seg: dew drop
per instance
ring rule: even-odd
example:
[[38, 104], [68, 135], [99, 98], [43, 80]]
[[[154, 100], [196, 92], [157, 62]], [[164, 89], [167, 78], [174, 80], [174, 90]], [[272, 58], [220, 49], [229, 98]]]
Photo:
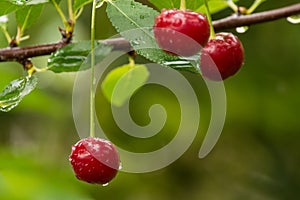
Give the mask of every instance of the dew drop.
[[133, 42], [132, 40], [132, 45], [135, 46], [139, 45], [140, 44], [139, 41], [135, 40]]
[[242, 27], [237, 27], [236, 30], [238, 33], [243, 33], [248, 32], [246, 31], [250, 28], [248, 26], [244, 26]]
[[294, 15], [287, 18], [287, 21], [293, 24], [297, 24], [300, 23], [300, 14], [296, 15]]
[[101, 185], [104, 187], [105, 187], [109, 185], [109, 183], [106, 183]]
[[131, 8], [135, 8], [135, 4], [132, 0], [131, 4]]
[[120, 161], [119, 169], [117, 170], [121, 170], [122, 168], [122, 163]]

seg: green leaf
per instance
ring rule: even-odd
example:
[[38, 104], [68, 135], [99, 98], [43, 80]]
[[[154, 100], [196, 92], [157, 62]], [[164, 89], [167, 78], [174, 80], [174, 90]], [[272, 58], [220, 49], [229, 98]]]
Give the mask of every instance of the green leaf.
[[113, 105], [118, 106], [122, 106], [128, 98], [132, 96], [132, 94], [146, 82], [149, 76], [149, 73], [145, 65], [131, 65], [127, 64], [117, 68], [111, 71], [106, 77], [102, 84], [102, 90], [104, 94], [104, 95]]
[[[149, 0], [149, 2], [150, 2], [154, 5], [160, 10], [164, 8], [169, 9], [175, 8], [179, 9], [180, 5], [180, 0], [168, 0], [164, 1], [160, 0]], [[228, 7], [226, 0], [209, 0], [208, 3], [210, 10], [211, 14], [213, 14], [222, 10]], [[205, 13], [204, 0], [189, 0], [187, 1], [186, 2], [186, 8], [197, 12], [201, 12]], [[239, 0], [234, 0], [234, 2], [237, 2]]]
[[48, 0], [31, 0], [27, 1], [26, 5], [31, 5], [42, 4], [47, 3], [50, 1]]
[[36, 4], [38, 5], [32, 5], [24, 7], [24, 8], [17, 11], [16, 12], [16, 20], [18, 25], [23, 31], [30, 27], [33, 24], [38, 20], [41, 13], [43, 9], [44, 5], [40, 4]]
[[154, 17], [160, 13], [147, 6], [132, 0], [116, 0], [114, 1], [108, 1], [107, 12], [109, 18], [112, 23], [118, 32], [131, 43], [132, 46], [137, 52], [139, 54], [154, 62], [170, 67], [177, 69], [190, 71], [198, 73], [200, 68], [192, 62], [188, 61], [184, 58], [180, 58], [166, 53], [159, 48], [154, 37], [152, 29], [154, 22]]
[[[18, 10], [20, 10], [26, 8], [27, 6], [41, 4], [47, 3], [50, 1], [48, 0], [0, 0], [0, 16], [5, 15], [10, 13], [15, 12]], [[55, 0], [57, 1], [59, 0]]]
[[74, 0], [73, 6], [73, 10], [76, 12], [81, 8], [88, 4], [92, 3], [94, 1], [92, 0]]
[[[88, 69], [90, 66], [90, 59], [89, 55], [91, 50], [91, 45], [90, 41], [80, 41], [82, 42], [74, 43], [70, 44], [58, 50], [54, 53], [52, 54], [48, 60], [48, 69], [56, 73], [65, 72], [74, 72]], [[112, 47], [111, 46], [100, 43], [96, 43], [95, 46], [95, 55], [96, 63], [100, 62], [102, 60], [112, 51]]]
[[34, 76], [28, 77], [28, 76], [13, 81], [7, 86], [6, 86], [4, 90], [0, 95], [0, 111], [7, 112], [11, 110], [19, 104], [22, 99], [32, 91], [34, 90], [37, 84], [37, 78]]
[[0, 16], [8, 14], [12, 12], [14, 12], [22, 7], [8, 1], [0, 1]]

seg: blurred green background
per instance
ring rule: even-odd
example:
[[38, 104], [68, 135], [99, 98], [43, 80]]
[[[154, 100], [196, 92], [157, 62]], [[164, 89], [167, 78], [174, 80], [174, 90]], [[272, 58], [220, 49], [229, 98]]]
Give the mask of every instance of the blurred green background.
[[[38, 89], [24, 99], [18, 107], [9, 113], [0, 113], [0, 200], [47, 200], [60, 199], [67, 200], [118, 199], [130, 200], [175, 199], [207, 199], [212, 200], [253, 199], [257, 200], [296, 199], [300, 197], [300, 129], [299, 125], [300, 97], [300, 26], [291, 24], [284, 19], [253, 26], [244, 34], [237, 34], [243, 43], [246, 54], [246, 62], [239, 74], [225, 81], [228, 104], [226, 123], [219, 141], [211, 153], [204, 159], [198, 159], [198, 153], [208, 126], [210, 117], [210, 100], [206, 86], [200, 76], [188, 73], [183, 73], [191, 83], [199, 98], [201, 117], [199, 132], [192, 145], [182, 157], [164, 169], [144, 174], [131, 174], [122, 172], [106, 187], [91, 185], [78, 181], [73, 174], [68, 158], [72, 145], [80, 140], [72, 118], [72, 91], [75, 74], [56, 74], [49, 72], [38, 74], [39, 80]], [[179, 105], [173, 94], [165, 88], [155, 85], [147, 85], [131, 98], [131, 114], [138, 124], [149, 124], [148, 110], [151, 105], [158, 103], [164, 105], [169, 116], [166, 125], [158, 135], [144, 141], [128, 137], [115, 126], [111, 115], [110, 106], [99, 90], [97, 94], [97, 114], [109, 138], [118, 145], [137, 152], [141, 152], [159, 148], [172, 140], [180, 121]], [[57, 27], [62, 25], [53, 7], [48, 5], [44, 10], [40, 20], [28, 32], [32, 37], [22, 45], [28, 45], [55, 42], [61, 39]], [[14, 63], [0, 63], [0, 89], [23, 74], [21, 66]], [[104, 7], [98, 10], [97, 23], [97, 39], [104, 39], [117, 34], [106, 17]], [[90, 7], [87, 7], [76, 26], [75, 40], [89, 40], [89, 31]], [[258, 11], [271, 9], [299, 2], [290, 0], [272, 0], [263, 4]], [[34, 63], [39, 67], [45, 67], [47, 57], [34, 58]], [[6, 47], [4, 35], [0, 32], [0, 47]], [[9, 29], [15, 34], [15, 24], [11, 15], [11, 23]], [[226, 11], [213, 17], [221, 17], [231, 12]], [[118, 62], [115, 66], [126, 63], [126, 57]], [[240, 1], [242, 5], [250, 5], [251, 1]]]

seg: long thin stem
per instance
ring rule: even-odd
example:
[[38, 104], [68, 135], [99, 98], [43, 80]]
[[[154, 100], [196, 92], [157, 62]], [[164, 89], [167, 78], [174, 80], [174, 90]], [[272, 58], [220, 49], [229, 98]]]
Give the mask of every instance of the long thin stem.
[[59, 6], [56, 2], [55, 0], [52, 0], [52, 2], [54, 6], [61, 18], [64, 24], [67, 25], [67, 23], [68, 25], [67, 20], [64, 14]]
[[1, 26], [0, 27], [6, 38], [9, 44], [10, 40], [11, 42], [11, 37], [9, 33], [5, 27]]
[[235, 12], [239, 11], [238, 10], [238, 6], [231, 0], [227, 0], [227, 5]]
[[95, 82], [95, 65], [95, 54], [94, 50], [95, 46], [95, 26], [96, 8], [97, 0], [93, 0], [92, 12], [91, 21], [91, 71], [90, 90], [90, 137], [95, 137]]
[[72, 0], [68, 0], [68, 6], [69, 18], [70, 18], [72, 22], [74, 22], [75, 18], [74, 16], [72, 4]]
[[206, 12], [206, 15], [209, 22], [210, 28], [210, 38], [214, 38], [215, 37], [215, 33], [214, 28], [212, 23], [212, 19], [208, 4], [208, 0], [204, 0]]
[[19, 25], [17, 28], [16, 40], [16, 44], [18, 44], [19, 46], [20, 40], [23, 34], [22, 29]]
[[255, 1], [247, 11], [247, 14], [252, 14], [262, 3], [266, 1], [267, 0], [255, 0]]
[[180, 5], [180, 10], [186, 10], [186, 0], [181, 0]]

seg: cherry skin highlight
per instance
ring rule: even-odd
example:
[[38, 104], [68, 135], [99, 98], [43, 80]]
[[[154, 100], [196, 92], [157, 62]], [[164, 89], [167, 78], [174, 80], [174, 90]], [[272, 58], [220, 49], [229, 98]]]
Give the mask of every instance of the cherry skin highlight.
[[96, 184], [101, 184], [103, 185], [109, 183], [116, 175], [119, 169], [120, 163], [119, 155], [114, 145], [109, 141], [103, 139], [90, 137], [81, 140], [77, 142], [73, 147], [72, 145], [72, 151], [69, 157], [73, 170], [75, 174], [78, 179], [89, 183]]
[[203, 14], [187, 10], [185, 11], [174, 9], [163, 9], [161, 13], [155, 18], [155, 22], [153, 27], [154, 31], [154, 35], [157, 42], [160, 48], [169, 53], [181, 56], [190, 56], [194, 55], [200, 51], [208, 41], [210, 34], [210, 28], [209, 23], [207, 19]]
[[203, 77], [215, 81], [219, 81], [224, 80], [233, 75], [237, 73], [242, 66], [244, 62], [244, 50], [243, 46], [238, 37], [230, 33], [217, 33], [215, 38], [208, 41], [206, 45], [202, 50], [201, 55], [200, 66], [202, 73]]

